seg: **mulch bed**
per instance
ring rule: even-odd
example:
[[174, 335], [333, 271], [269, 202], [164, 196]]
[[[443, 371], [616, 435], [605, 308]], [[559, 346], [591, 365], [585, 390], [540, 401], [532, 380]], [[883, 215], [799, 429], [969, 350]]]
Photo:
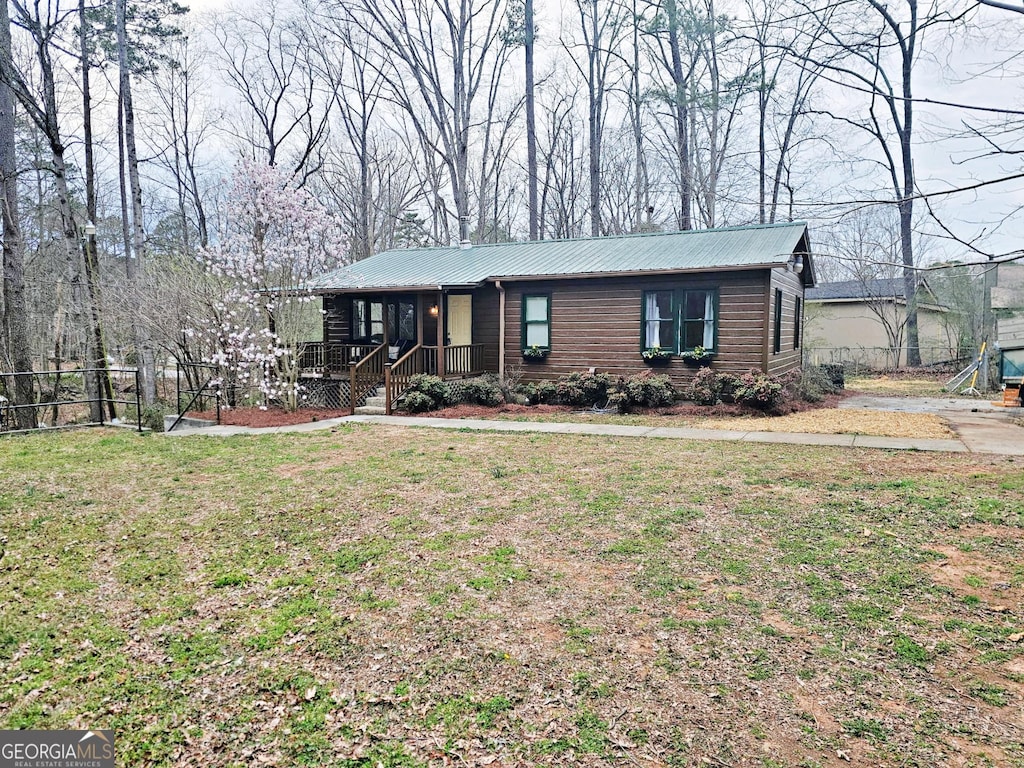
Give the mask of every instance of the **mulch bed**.
[[[349, 415], [347, 410], [302, 409], [291, 412], [274, 408], [226, 408], [221, 410], [221, 424], [256, 428], [285, 426], [337, 418]], [[539, 416], [562, 413], [568, 414], [588, 410], [576, 407], [556, 405], [541, 405], [529, 406], [510, 404], [493, 407], [468, 404], [461, 404], [436, 411], [418, 414], [409, 414], [396, 411], [395, 415], [452, 419], [483, 418], [505, 415]], [[714, 406], [703, 406], [690, 403], [682, 403], [666, 408], [638, 409], [636, 415], [653, 416], [660, 415], [716, 418], [739, 417], [765, 414], [755, 409], [735, 404], [722, 404]], [[842, 396], [830, 396], [818, 404], [800, 401], [787, 403], [776, 416], [822, 408], [834, 408]], [[216, 420], [215, 411], [189, 412], [189, 417]]]
[[[256, 428], [286, 426], [337, 418], [349, 415], [348, 410], [301, 409], [291, 412], [275, 408], [221, 408], [221, 421], [223, 425], [252, 427]], [[212, 420], [216, 419], [216, 411], [188, 412], [189, 417]]]

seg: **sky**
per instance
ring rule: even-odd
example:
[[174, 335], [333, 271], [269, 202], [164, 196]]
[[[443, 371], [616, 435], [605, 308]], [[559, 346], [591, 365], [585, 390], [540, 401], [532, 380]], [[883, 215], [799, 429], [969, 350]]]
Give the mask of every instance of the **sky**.
[[[925, 40], [926, 57], [919, 61], [915, 74], [915, 97], [972, 106], [1024, 110], [1024, 58], [1018, 41], [1024, 37], [1024, 16], [981, 6], [975, 12], [976, 25], [969, 34], [959, 34], [938, 49], [932, 40]], [[922, 103], [917, 106], [916, 119], [918, 142], [915, 151], [915, 168], [920, 192], [930, 194], [1024, 172], [1024, 165], [1017, 156], [994, 154], [981, 138], [974, 136], [954, 138], [976, 128], [991, 133], [990, 123], [999, 116], [984, 112]], [[931, 198], [940, 220], [958, 237], [975, 243], [984, 251], [1000, 254], [1020, 249], [1024, 243], [1024, 180], [1019, 179], [953, 195], [939, 195]], [[971, 249], [946, 238], [937, 225], [927, 225], [938, 238], [933, 240], [928, 256], [934, 260], [972, 258]], [[551, 28], [574, 11], [572, 0], [538, 0], [538, 23]], [[233, 0], [184, 0], [196, 12], [215, 11], [231, 4]], [[833, 90], [827, 97], [839, 105], [859, 97]], [[1024, 115], [1019, 115], [1020, 134], [1024, 137]], [[558, 39], [554, 28], [547, 35], [552, 43]], [[1010, 144], [1012, 136], [998, 140]], [[865, 141], [865, 152], [874, 149]]]

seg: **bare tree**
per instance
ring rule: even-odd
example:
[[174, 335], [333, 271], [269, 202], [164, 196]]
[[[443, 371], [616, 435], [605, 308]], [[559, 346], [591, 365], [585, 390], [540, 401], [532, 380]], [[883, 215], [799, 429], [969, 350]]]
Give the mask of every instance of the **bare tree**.
[[[619, 60], [614, 53], [618, 46], [625, 27], [622, 7], [608, 0], [575, 0], [582, 40], [581, 44], [586, 61], [585, 65], [575, 62], [583, 77], [587, 91], [588, 159], [590, 230], [591, 237], [602, 235], [601, 214], [601, 160], [607, 108], [607, 94], [614, 84], [614, 80], [619, 74], [613, 66]], [[563, 42], [567, 49], [574, 47], [571, 43]]]
[[302, 17], [288, 17], [273, 0], [262, 0], [258, 3], [235, 7], [218, 17], [214, 27], [214, 35], [221, 50], [226, 80], [245, 104], [241, 123], [235, 129], [235, 136], [247, 143], [246, 151], [254, 159], [274, 166], [283, 161], [302, 181], [319, 170], [322, 150], [328, 134], [330, 113], [337, 94], [336, 83], [317, 77], [311, 57], [315, 55], [312, 33]]
[[[19, 217], [19, 198], [17, 164], [14, 97], [7, 83], [0, 82], [0, 174], [2, 178], [3, 210], [2, 313], [0, 328], [0, 359], [13, 372], [29, 373], [33, 370], [25, 285], [24, 245]], [[31, 375], [15, 376], [10, 388], [3, 387], [7, 382], [0, 382], [0, 388], [5, 388], [17, 409], [14, 414], [14, 422], [18, 429], [30, 429], [36, 426], [35, 408], [23, 407], [35, 403], [34, 383]], [[6, 9], [0, 15], [0, 59], [5, 61], [13, 60], [10, 27]]]
[[[35, 93], [22, 71], [15, 66], [12, 56], [4, 55], [0, 61], [0, 79], [8, 85], [17, 100], [45, 138], [50, 152], [51, 167], [64, 250], [64, 260], [74, 277], [81, 275], [83, 262], [88, 297], [90, 365], [98, 374], [89, 377], [91, 409], [91, 417], [97, 421], [102, 419], [102, 379], [106, 377], [107, 362], [100, 315], [99, 276], [85, 249], [80, 250], [81, 236], [72, 208], [66, 156], [67, 150], [59, 122], [58, 88], [54, 60], [54, 46], [63, 26], [71, 18], [72, 11], [38, 3], [29, 6], [19, 0], [9, 3], [15, 14], [13, 21], [30, 35], [34, 47], [35, 65], [38, 69], [40, 94]], [[0, 18], [0, 25], [9, 26], [6, 7]]]
[[[467, 242], [469, 235], [469, 174], [471, 140], [479, 99], [501, 68], [497, 62], [505, 60], [507, 48], [513, 44], [509, 37], [505, 2], [490, 0], [462, 0], [457, 4], [441, 0], [355, 0], [336, 6], [387, 54], [389, 66], [380, 69], [388, 84], [391, 99], [406, 113], [426, 153], [435, 154], [446, 170], [458, 225], [458, 240]], [[440, 214], [440, 192], [436, 190], [433, 206]]]
[[881, 0], [863, 0], [845, 7], [846, 15], [838, 14], [831, 4], [805, 6], [807, 11], [821, 20], [826, 31], [826, 50], [807, 54], [805, 61], [827, 72], [838, 82], [867, 97], [866, 117], [850, 117], [830, 112], [831, 116], [866, 133], [881, 153], [880, 164], [887, 175], [900, 220], [900, 252], [907, 306], [908, 366], [921, 365], [918, 327], [916, 261], [914, 251], [913, 223], [916, 186], [914, 165], [915, 113], [913, 74], [920, 57], [923, 39], [930, 30], [955, 24], [964, 17], [965, 9], [933, 3], [921, 9], [917, 0], [901, 0], [891, 6]]

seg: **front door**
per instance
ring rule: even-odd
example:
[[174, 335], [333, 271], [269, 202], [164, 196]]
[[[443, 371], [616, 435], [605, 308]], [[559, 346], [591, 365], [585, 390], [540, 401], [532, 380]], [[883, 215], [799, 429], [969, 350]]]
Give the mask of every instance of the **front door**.
[[[451, 347], [468, 347], [472, 342], [472, 294], [450, 294], [447, 298], [447, 345]], [[446, 354], [446, 372], [457, 374], [471, 372], [471, 359], [468, 348]]]

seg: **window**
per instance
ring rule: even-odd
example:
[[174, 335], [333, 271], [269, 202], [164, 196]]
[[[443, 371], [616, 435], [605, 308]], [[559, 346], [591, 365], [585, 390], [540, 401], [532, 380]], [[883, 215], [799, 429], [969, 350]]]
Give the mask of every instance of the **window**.
[[716, 314], [717, 292], [712, 290], [684, 291], [681, 305], [682, 317], [681, 350], [691, 350], [698, 346], [710, 350], [716, 347]]
[[656, 346], [676, 353], [691, 350], [698, 346], [712, 351], [717, 346], [717, 327], [718, 293], [716, 289], [696, 290], [670, 290], [646, 291], [643, 295], [643, 314], [642, 337], [643, 349], [649, 349]]
[[362, 298], [353, 298], [351, 305], [351, 336], [353, 341], [383, 341], [383, 304], [379, 301], [372, 301]]
[[774, 316], [774, 328], [773, 351], [776, 354], [780, 353], [781, 349], [782, 315], [782, 291], [776, 288], [775, 293]]
[[797, 296], [795, 299], [795, 308], [793, 342], [794, 349], [799, 349], [801, 341], [802, 302], [801, 297]]
[[524, 295], [522, 307], [523, 323], [523, 348], [526, 349], [535, 346], [541, 349], [550, 349], [550, 295]]
[[673, 291], [651, 291], [644, 294], [644, 349], [659, 347], [666, 350], [677, 351], [676, 324], [673, 308]]

